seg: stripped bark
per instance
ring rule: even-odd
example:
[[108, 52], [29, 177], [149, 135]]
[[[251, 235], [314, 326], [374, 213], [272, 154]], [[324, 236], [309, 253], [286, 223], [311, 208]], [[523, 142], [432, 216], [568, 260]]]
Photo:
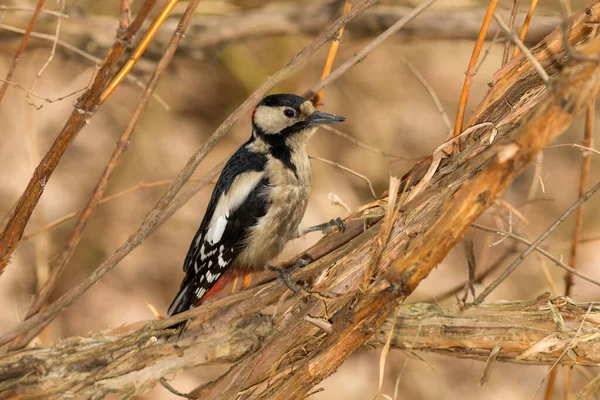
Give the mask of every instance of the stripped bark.
[[[580, 57], [569, 61], [560, 44], [561, 32], [557, 31], [532, 51], [552, 78], [550, 88], [543, 84], [525, 57], [520, 56], [508, 63], [469, 123], [492, 122], [499, 133], [490, 146], [490, 133], [483, 128], [471, 136], [464, 149], [453, 158], [444, 160], [427, 188], [402, 209], [371, 278], [372, 284], [366, 291], [359, 290], [377, 244], [381, 216], [387, 207], [384, 199], [361, 208], [351, 216], [346, 233], [327, 237], [309, 252], [308, 258], [318, 260], [297, 274], [298, 278], [314, 277], [312, 289], [322, 295], [293, 298], [294, 303], [275, 315], [272, 328], [263, 336], [257, 325], [253, 329], [261, 338], [225, 375], [206, 386], [195, 390], [191, 395], [205, 399], [230, 399], [251, 386], [257, 399], [301, 399], [315, 385], [335, 371], [352, 351], [360, 348], [381, 329], [388, 316], [437, 265], [460, 239], [471, 224], [531, 161], [541, 149], [565, 130], [600, 90], [600, 65]], [[88, 374], [67, 388], [81, 394], [101, 390], [104, 382], [113, 381], [112, 391], [130, 395], [143, 392], [164, 374], [184, 368], [176, 360], [193, 358], [194, 352], [180, 346], [172, 339], [166, 343], [152, 339], [153, 333], [191, 316], [197, 317], [195, 325], [181, 340], [204, 341], [230, 327], [252, 322], [249, 318], [268, 305], [276, 302], [286, 289], [276, 283], [269, 283], [164, 320], [144, 325], [129, 336], [129, 348], [118, 346], [105, 351], [121, 357], [107, 360], [93, 375]], [[588, 26], [600, 21], [600, 6], [597, 2], [575, 18], [570, 40], [575, 50], [586, 56], [596, 56], [600, 51], [600, 38], [585, 44]], [[316, 318], [325, 319], [331, 328], [324, 332], [312, 322]], [[426, 168], [421, 163], [409, 177], [413, 184]], [[11, 389], [22, 387], [30, 375], [23, 373]], [[122, 369], [131, 360], [136, 360], [135, 370]], [[228, 346], [224, 343], [211, 351], [221, 351]], [[201, 333], [194, 340], [194, 332]]]
[[[47, 348], [31, 348], [0, 357], [0, 395], [5, 399], [15, 395], [22, 399], [65, 397], [75, 393], [82, 398], [94, 398], [114, 390], [122, 392], [124, 388], [144, 389], [153, 386], [160, 377], [179, 370], [210, 364], [236, 362], [258, 345], [274, 325], [274, 316], [256, 313], [240, 320], [237, 324], [207, 331], [205, 325], [192, 327], [188, 334], [177, 343], [177, 348], [161, 338], [171, 332], [167, 330], [139, 330], [140, 323], [83, 337], [74, 337], [61, 340]], [[430, 352], [454, 357], [484, 361], [499, 341], [504, 340], [496, 361], [540, 365], [551, 365], [571, 341], [589, 304], [575, 303], [566, 298], [542, 297], [534, 301], [489, 304], [464, 310], [457, 306], [442, 306], [425, 303], [405, 304], [400, 307], [391, 342], [394, 349]], [[596, 333], [600, 322], [600, 306], [594, 306], [572, 352], [573, 357], [563, 357], [560, 364], [594, 366], [600, 363], [600, 339]], [[392, 321], [391, 317], [375, 333], [373, 337], [361, 350], [370, 350], [382, 347], [386, 340]], [[565, 324], [557, 327], [555, 317], [558, 312]]]

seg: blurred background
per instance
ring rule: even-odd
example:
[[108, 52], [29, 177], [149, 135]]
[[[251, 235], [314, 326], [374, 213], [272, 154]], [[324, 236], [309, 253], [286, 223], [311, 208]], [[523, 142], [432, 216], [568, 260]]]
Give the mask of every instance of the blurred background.
[[[56, 299], [86, 277], [137, 229], [170, 182], [219, 124], [268, 76], [283, 66], [315, 36], [296, 33], [250, 39], [191, 51], [176, 56], [156, 91], [162, 101], [152, 100], [108, 186], [107, 196], [141, 184], [154, 183], [151, 188], [139, 188], [97, 207], [52, 298]], [[449, 40], [398, 36], [388, 41], [326, 90], [322, 110], [345, 116], [346, 122], [335, 127], [363, 142], [409, 160], [381, 156], [321, 129], [309, 145], [309, 154], [349, 167], [370, 179], [378, 195], [386, 189], [391, 175], [403, 175], [419, 157], [426, 156], [445, 140], [448, 129], [429, 93], [402, 60], [407, 58], [428, 81], [453, 123], [466, 69], [473, 47], [475, 37]], [[127, 81], [101, 108], [72, 143], [46, 187], [25, 233], [32, 236], [20, 244], [0, 281], [0, 333], [17, 326], [31, 300], [48, 275], [54, 258], [60, 253], [73, 226], [73, 219], [35, 235], [43, 226], [84, 207], [138, 101], [142, 89]], [[146, 302], [164, 314], [183, 278], [182, 265], [191, 240], [201, 221], [213, 187], [209, 184], [111, 272], [55, 320], [34, 343], [41, 346], [62, 338], [154, 318]], [[38, 164], [73, 109], [76, 96], [51, 103], [27, 96], [23, 90], [10, 86], [0, 106], [0, 221], [16, 202]], [[420, 353], [424, 361], [410, 358], [402, 374], [399, 399], [504, 399], [531, 398], [548, 368], [496, 363], [490, 382], [481, 388], [479, 382], [485, 363]], [[532, 164], [502, 196], [530, 221], [526, 229], [513, 217], [513, 230], [538, 236], [577, 198], [581, 152], [568, 146], [544, 150], [541, 167], [543, 183], [527, 203], [531, 184], [537, 178]], [[117, 27], [119, 1], [47, 1], [44, 9], [63, 12], [60, 39], [77, 47], [90, 56], [102, 59]], [[328, 193], [335, 192], [351, 209], [374, 200], [366, 182], [332, 165], [314, 159], [312, 193], [304, 224], [313, 225], [348, 213], [328, 201]], [[325, 388], [311, 399], [372, 399], [377, 393], [380, 350], [353, 354], [335, 374], [318, 386]], [[43, 97], [54, 99], [87, 87], [97, 63], [61, 45], [32, 90]], [[22, 36], [9, 27], [24, 29], [36, 2], [30, 0], [0, 1], [0, 77], [4, 77]], [[530, 299], [550, 290], [536, 257], [530, 256], [488, 301]], [[457, 247], [408, 300], [415, 302], [430, 299], [467, 279], [467, 269], [462, 246]], [[600, 280], [600, 255], [599, 196], [585, 204], [583, 238], [577, 268], [591, 277]], [[21, 58], [12, 81], [29, 90], [50, 55], [53, 40], [33, 39]], [[488, 55], [476, 74], [466, 118], [486, 92], [500, 66], [504, 44], [487, 42], [484, 47]], [[250, 115], [236, 124], [193, 175], [200, 177], [250, 137]], [[319, 80], [328, 46], [323, 47], [300, 72], [272, 90], [301, 94]], [[479, 268], [483, 269], [514, 243], [508, 239], [487, 248], [501, 237], [472, 230], [468, 234], [474, 241]], [[205, 20], [264, 6], [266, 2], [255, 0], [201, 2], [196, 19]], [[183, 393], [222, 374], [228, 366], [218, 365], [178, 373], [170, 383]], [[544, 244], [554, 256], [568, 260], [574, 217], [570, 218]], [[348, 28], [334, 65], [339, 65], [371, 41], [374, 35], [356, 34]], [[406, 358], [403, 352], [393, 350], [388, 358], [383, 392], [391, 395]], [[437, 11], [485, 10], [487, 1], [441, 0], [432, 8]], [[577, 301], [599, 300], [599, 288], [576, 278], [572, 298]], [[152, 52], [132, 72], [145, 83], [161, 49], [151, 48]], [[289, 243], [281, 258], [296, 254], [320, 239], [319, 233]], [[33, 31], [54, 36], [57, 16], [42, 13]], [[556, 143], [581, 143], [583, 135], [582, 117]], [[558, 1], [541, 2], [533, 18], [559, 17]], [[580, 389], [598, 371], [575, 369], [573, 389]], [[563, 271], [549, 264], [551, 275], [561, 295], [564, 290]], [[139, 399], [176, 399], [159, 386]], [[507, 22], [513, 1], [503, 0], [498, 11]], [[414, 6], [418, 1], [380, 1], [386, 7]], [[594, 184], [600, 174], [599, 163], [593, 160], [589, 183]], [[168, 37], [177, 19], [176, 14], [161, 32]], [[270, 6], [303, 4], [301, 0], [278, 2]], [[479, 222], [492, 227], [496, 221], [484, 215]], [[203, 34], [192, 30], [183, 43]], [[574, 11], [583, 6], [583, 1], [570, 1]], [[504, 228], [508, 228], [507, 211], [501, 210]], [[521, 12], [526, 12], [530, 1], [521, 1]], [[137, 10], [142, 1], [133, 1], [132, 10]], [[456, 303], [453, 296], [442, 303]], [[559, 389], [564, 375], [558, 374]]]

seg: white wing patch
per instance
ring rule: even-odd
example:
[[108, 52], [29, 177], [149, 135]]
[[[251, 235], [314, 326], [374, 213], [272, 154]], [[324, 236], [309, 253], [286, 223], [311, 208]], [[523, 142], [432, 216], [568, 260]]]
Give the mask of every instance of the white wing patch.
[[214, 245], [220, 241], [227, 225], [227, 219], [231, 213], [237, 209], [248, 198], [249, 194], [253, 191], [263, 178], [265, 173], [256, 171], [252, 171], [237, 176], [232, 183], [228, 191], [222, 195], [218, 202], [208, 227], [208, 231], [203, 239]]
[[227, 219], [229, 216], [229, 212], [223, 216], [218, 217], [211, 225], [206, 235], [206, 239], [213, 245], [220, 241], [227, 225]]

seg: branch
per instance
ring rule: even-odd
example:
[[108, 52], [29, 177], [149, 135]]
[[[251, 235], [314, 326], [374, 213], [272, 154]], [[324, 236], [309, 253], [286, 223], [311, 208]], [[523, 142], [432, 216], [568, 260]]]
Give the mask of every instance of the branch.
[[[259, 344], [272, 328], [274, 321], [273, 316], [257, 313], [241, 320], [233, 326], [224, 325], [208, 333], [203, 326], [194, 326], [176, 345], [161, 338], [170, 332], [162, 330], [139, 330], [140, 323], [83, 337], [74, 337], [61, 340], [47, 348], [32, 348], [0, 357], [0, 394], [9, 398], [18, 392], [22, 399], [29, 399], [42, 394], [49, 396], [64, 396], [75, 391], [80, 398], [95, 398], [114, 390], [120, 391], [125, 387], [135, 387], [140, 391], [153, 386], [160, 377], [181, 370], [209, 364], [236, 362]], [[424, 303], [407, 304], [400, 307], [391, 342], [393, 348], [404, 350], [432, 352], [453, 357], [485, 361], [499, 340], [504, 340], [496, 361], [524, 364], [552, 365], [572, 340], [589, 305], [572, 301], [563, 297], [552, 299], [543, 296], [535, 301], [490, 304], [463, 310], [455, 306], [446, 307]], [[595, 306], [591, 311], [572, 351], [573, 357], [564, 357], [559, 360], [562, 365], [596, 366], [600, 361], [599, 339], [594, 339], [600, 320], [600, 306]], [[361, 350], [381, 348], [385, 343], [393, 318], [389, 318]], [[557, 314], [565, 322], [560, 327], [555, 323]]]
[[147, 0], [135, 20], [125, 32], [120, 33], [111, 48], [102, 66], [98, 71], [89, 88], [78, 100], [69, 118], [52, 145], [36, 169], [27, 187], [18, 202], [14, 212], [0, 236], [0, 276], [8, 263], [11, 255], [17, 246], [27, 223], [44, 190], [46, 184], [69, 145], [85, 125], [92, 117], [96, 111], [102, 91], [111, 78], [116, 66], [127, 46], [139, 29], [152, 7], [154, 0]]
[[[340, 12], [343, 1], [328, 1], [320, 4], [271, 4], [261, 7], [223, 15], [196, 15], [190, 26], [186, 40], [180, 47], [177, 54], [187, 58], [200, 58], [206, 50], [236, 42], [240, 42], [267, 37], [287, 35], [317, 35], [323, 26], [333, 21]], [[410, 28], [395, 34], [399, 40], [434, 40], [438, 39], [457, 40], [474, 40], [477, 36], [486, 9], [457, 9], [455, 10], [433, 10], [411, 23]], [[65, 21], [62, 36], [65, 41], [81, 49], [95, 48], [98, 54], [108, 49], [113, 41], [110, 32], [114, 32], [118, 26], [118, 21], [102, 17], [72, 15]], [[360, 18], [349, 24], [347, 34], [351, 40], [372, 37], [379, 34], [410, 13], [413, 8], [397, 6], [375, 6]], [[533, 44], [539, 41], [560, 23], [560, 18], [549, 16], [537, 15], [529, 29], [526, 43]], [[169, 31], [175, 28], [177, 15], [165, 22], [165, 29], [161, 30], [154, 39], [156, 46], [150, 46], [144, 57], [154, 60], [161, 58], [161, 51], [169, 40]], [[52, 32], [51, 24], [39, 20], [37, 33], [43, 34]], [[10, 32], [0, 31], [0, 39], [4, 42], [20, 37]], [[35, 32], [30, 40], [30, 45], [45, 46], [45, 39], [37, 37]], [[518, 14], [517, 21], [523, 21], [525, 14]], [[495, 32], [488, 32], [487, 40], [491, 40]], [[27, 22], [24, 20], [16, 25], [23, 28]]]
[[[381, 258], [382, 277], [374, 277], [373, 287], [365, 292], [357, 291], [376, 240], [376, 228], [369, 229], [346, 247], [327, 256], [330, 267], [325, 274], [320, 274], [312, 289], [321, 294], [321, 298], [311, 298], [292, 307], [286, 316], [279, 319], [272, 331], [263, 341], [261, 348], [249, 354], [216, 381], [194, 391], [190, 394], [203, 399], [232, 398], [243, 390], [268, 381], [268, 387], [259, 393], [253, 392], [261, 399], [301, 399], [316, 385], [336, 370], [351, 353], [362, 345], [377, 331], [394, 308], [411, 293], [462, 237], [470, 225], [531, 161], [540, 150], [566, 129], [600, 89], [600, 67], [595, 63], [575, 61], [565, 65], [565, 54], [558, 49], [551, 72], [555, 77], [553, 91], [549, 93], [523, 56], [508, 64], [508, 72], [516, 80], [491, 89], [491, 96], [502, 90], [508, 100], [518, 94], [522, 100], [516, 111], [504, 110], [497, 106], [484, 110], [491, 115], [486, 120], [498, 127], [499, 135], [490, 147], [488, 137], [477, 137], [434, 178], [428, 188], [405, 206]], [[315, 339], [319, 329], [303, 319], [304, 315], [328, 319], [332, 331]], [[594, 55], [600, 51], [600, 40], [596, 39], [578, 49], [584, 55]], [[589, 16], [580, 14], [578, 21], [598, 20], [600, 8], [597, 3], [589, 9]], [[292, 372], [270, 379], [273, 374], [289, 365], [290, 359], [294, 360]], [[299, 361], [293, 359], [299, 348], [303, 350]]]
[[[313, 277], [312, 293], [304, 298], [294, 297], [295, 302], [282, 314], [277, 313], [268, 333], [261, 339], [259, 347], [247, 352], [225, 375], [206, 386], [195, 390], [191, 395], [207, 399], [233, 398], [246, 389], [268, 382], [268, 386], [254, 393], [260, 398], [299, 399], [329, 375], [355, 350], [362, 347], [381, 327], [392, 310], [411, 293], [462, 237], [471, 224], [531, 161], [542, 148], [566, 129], [600, 89], [600, 66], [582, 59], [568, 61], [562, 46], [553, 47], [563, 35], [559, 30], [532, 51], [553, 79], [552, 91], [547, 90], [527, 60], [520, 56], [509, 62], [473, 117], [470, 126], [486, 122], [496, 126], [498, 135], [491, 146], [483, 129], [471, 135], [463, 151], [452, 158], [443, 160], [428, 186], [408, 204], [404, 204], [374, 271], [379, 271], [365, 292], [359, 290], [378, 244], [380, 220], [387, 206], [387, 198], [365, 206], [350, 215], [345, 233], [326, 237], [302, 257], [315, 261], [293, 277], [301, 280]], [[286, 289], [275, 281], [201, 306], [170, 318], [137, 327], [130, 337], [132, 348], [123, 352], [113, 352], [118, 358], [109, 358], [100, 370], [78, 380], [79, 391], [93, 391], [111, 378], [117, 379], [111, 391], [133, 395], [142, 392], [152, 385], [165, 373], [183, 368], [176, 360], [195, 356], [193, 352], [180, 346], [195, 332], [201, 332], [197, 340], [205, 340], [231, 326], [252, 322], [250, 318], [266, 306], [277, 302]], [[575, 19], [570, 38], [572, 47], [585, 56], [600, 53], [600, 39], [595, 39], [586, 45], [581, 44], [587, 37], [583, 24], [600, 18], [600, 7], [597, 2]], [[151, 337], [172, 334], [165, 328], [191, 317], [197, 318], [177, 344], [172, 338], [166, 344]], [[156, 224], [152, 220], [141, 228], [143, 232], [100, 267], [102, 272], [111, 268]], [[77, 290], [42, 312], [51, 315], [78, 296]], [[135, 358], [135, 385], [130, 385], [124, 366]], [[324, 319], [331, 329], [324, 333], [311, 319]], [[145, 356], [158, 346], [163, 351], [151, 359]], [[418, 182], [419, 172], [407, 176], [410, 184]], [[424, 163], [419, 163], [414, 170], [425, 173]], [[204, 157], [201, 149], [189, 164]], [[28, 376], [21, 376], [20, 384], [26, 384]], [[215, 346], [211, 351], [222, 351], [223, 346]], [[18, 357], [20, 353], [12, 353], [4, 357]], [[106, 351], [103, 356], [110, 357], [113, 351]], [[225, 122], [236, 119], [237, 112]], [[224, 135], [223, 126], [217, 133]], [[19, 329], [28, 328], [25, 322]]]
[[72, 289], [47, 308], [22, 323], [14, 329], [0, 337], [0, 347], [26, 332], [30, 332], [34, 329], [39, 330], [48, 324], [113, 268], [127, 255], [141, 243], [158, 225], [167, 207], [173, 200], [178, 192], [191, 176], [200, 163], [243, 114], [247, 113], [272, 88], [278, 83], [297, 72], [317, 50], [334, 37], [335, 33], [349, 21], [355, 18], [372, 5], [377, 0], [364, 0], [347, 13], [326, 28], [317, 38], [299, 53], [284, 67], [271, 76], [258, 88], [229, 116], [205, 142], [203, 146], [191, 157], [170, 186], [145, 219], [139, 228], [106, 260], [86, 279], [78, 284]]

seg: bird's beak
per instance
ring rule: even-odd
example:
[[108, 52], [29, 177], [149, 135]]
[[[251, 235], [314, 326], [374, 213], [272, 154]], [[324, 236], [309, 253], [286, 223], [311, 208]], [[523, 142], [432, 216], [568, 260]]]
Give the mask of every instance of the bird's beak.
[[332, 114], [316, 111], [309, 116], [304, 121], [310, 125], [317, 125], [328, 124], [345, 121], [345, 117], [337, 116]]

